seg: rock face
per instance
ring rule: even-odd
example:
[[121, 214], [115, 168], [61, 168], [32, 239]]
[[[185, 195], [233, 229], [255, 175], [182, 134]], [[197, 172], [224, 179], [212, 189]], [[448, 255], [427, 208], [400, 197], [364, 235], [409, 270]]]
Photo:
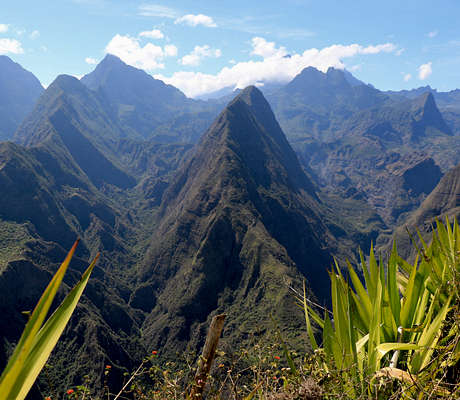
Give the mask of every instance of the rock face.
[[37, 78], [30, 72], [26, 70], [6, 56], [0, 54], [0, 141], [11, 140], [15, 131], [26, 116], [32, 109], [35, 102], [44, 90]]
[[[224, 311], [230, 315], [225, 334], [230, 341], [247, 337], [253, 329], [269, 326], [269, 313], [275, 313], [286, 327], [287, 320], [295, 324], [293, 317], [296, 312], [287, 285], [301, 280], [304, 275], [317, 297], [324, 301], [328, 295], [328, 279], [326, 271], [332, 260], [326, 246], [333, 244], [334, 240], [320, 216], [322, 206], [314, 191], [314, 186], [306, 176], [274, 117], [268, 104], [258, 89], [249, 86], [228, 105], [204, 136], [190, 160], [184, 164], [163, 196], [159, 225], [139, 275], [139, 288], [132, 297], [131, 304], [145, 310], [152, 307], [143, 325], [144, 337], [149, 346], [181, 350], [187, 346], [196, 347], [209, 320], [216, 313]], [[154, 298], [139, 304], [140, 292], [148, 294]]]
[[413, 232], [418, 229], [424, 238], [429, 241], [432, 228], [437, 217], [441, 221], [448, 217], [451, 222], [454, 217], [460, 218], [460, 164], [444, 175], [438, 184], [422, 203], [407, 219], [404, 225], [397, 228], [393, 236], [393, 240], [397, 243], [399, 251], [404, 255], [408, 256], [413, 255], [413, 247], [406, 232], [406, 228]]

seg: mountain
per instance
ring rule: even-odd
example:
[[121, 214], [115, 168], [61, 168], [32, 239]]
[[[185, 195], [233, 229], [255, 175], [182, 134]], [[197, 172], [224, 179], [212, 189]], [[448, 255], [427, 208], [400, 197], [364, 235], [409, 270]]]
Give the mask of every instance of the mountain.
[[420, 231], [425, 240], [429, 241], [432, 229], [437, 217], [441, 221], [448, 217], [451, 221], [453, 217], [460, 218], [460, 164], [454, 168], [447, 172], [434, 189], [426, 198], [420, 206], [406, 220], [404, 225], [397, 228], [394, 233], [393, 238], [397, 243], [398, 249], [401, 253], [407, 256], [413, 252], [413, 246], [407, 234], [407, 229], [413, 233], [416, 238], [415, 230]]
[[434, 190], [432, 191], [419, 208], [411, 217], [407, 223], [413, 226], [420, 226], [432, 223], [435, 217], [439, 217], [441, 218], [446, 216], [451, 217], [460, 215], [460, 164], [446, 173]]
[[455, 108], [460, 108], [460, 89], [456, 89], [448, 92], [442, 92], [432, 88], [428, 84], [428, 86], [421, 87], [410, 90], [392, 91], [386, 91], [385, 93], [390, 96], [396, 98], [403, 98], [412, 99], [418, 97], [423, 94], [427, 93], [431, 93], [434, 97], [436, 101], [440, 108], [450, 107]]
[[[431, 93], [422, 93], [417, 97], [410, 99], [402, 96], [397, 99], [357, 80], [347, 71], [331, 68], [325, 73], [309, 66], [284, 87], [270, 94], [268, 98], [287, 137], [304, 165], [312, 174], [323, 189], [330, 193], [335, 192], [344, 199], [365, 200], [379, 215], [388, 227], [392, 227], [418, 206], [439, 181], [443, 171], [447, 170], [460, 161], [460, 143], [443, 117]], [[421, 190], [414, 178], [408, 183], [405, 177], [417, 175], [420, 181], [429, 176]]]
[[121, 121], [122, 126], [128, 126], [145, 138], [151, 134], [156, 126], [166, 119], [170, 119], [178, 108], [184, 108], [190, 102], [184, 94], [174, 87], [154, 78], [142, 70], [127, 65], [115, 56], [108, 54], [97, 66], [94, 71], [82, 77], [81, 82], [93, 91], [100, 92], [106, 97], [113, 111]]
[[30, 72], [26, 70], [6, 56], [0, 54], [0, 141], [11, 139], [15, 131], [24, 118], [32, 109], [36, 100], [44, 90], [37, 78]]
[[169, 352], [191, 348], [195, 349], [202, 343], [204, 330], [212, 315], [223, 311], [229, 315], [225, 336], [235, 344], [258, 329], [269, 329], [271, 325], [269, 316], [272, 312], [281, 322], [283, 328], [299, 322], [289, 285], [300, 285], [304, 276], [314, 293], [322, 302], [329, 298], [327, 269], [331, 261], [330, 249], [336, 244], [321, 215], [322, 204], [315, 193], [315, 187], [305, 174], [261, 92], [253, 86], [244, 90], [225, 108], [205, 134], [191, 157], [183, 165], [164, 194], [159, 213], [158, 227], [152, 238], [150, 247], [139, 271], [137, 290], [132, 295], [130, 305], [147, 313], [142, 329], [147, 347], [165, 349]]
[[[104, 105], [104, 100], [88, 89], [75, 78], [70, 76], [61, 75], [54, 81], [39, 99], [33, 111], [23, 122], [15, 134], [15, 140], [20, 143], [29, 146], [44, 144], [50, 148], [54, 148], [56, 153], [67, 153], [86, 174], [93, 184], [99, 187], [105, 182], [123, 188], [134, 186], [135, 180], [116, 165], [111, 145], [115, 140], [123, 137], [123, 132]], [[107, 157], [112, 154], [112, 161]]]
[[82, 77], [81, 82], [106, 100], [112, 114], [117, 118], [122, 129], [131, 132], [130, 138], [155, 139], [161, 142], [196, 142], [221, 109], [217, 104], [189, 99], [178, 89], [152, 77], [144, 71], [133, 67], [126, 64], [114, 55], [107, 54], [105, 58], [98, 64], [94, 71]]
[[412, 99], [426, 93], [431, 93], [433, 96], [447, 124], [456, 136], [460, 136], [460, 89], [456, 89], [448, 92], [441, 92], [428, 86], [425, 86], [410, 90], [390, 91], [384, 92], [392, 98], [397, 100]]
[[[139, 332], [135, 314], [127, 304], [130, 289], [123, 277], [137, 260], [130, 244], [136, 230], [129, 226], [139, 224], [138, 220], [130, 221], [129, 210], [111, 201], [93, 185], [87, 174], [82, 171], [69, 153], [46, 142], [26, 148], [12, 143], [0, 143], [0, 185], [2, 192], [0, 199], [0, 288], [2, 295], [0, 305], [0, 368], [4, 366], [13, 344], [17, 341], [26, 321], [20, 313], [32, 309], [70, 247], [78, 236], [82, 239], [59, 294], [60, 299], [78, 280], [89, 260], [97, 251], [101, 251], [101, 258], [75, 314], [51, 359], [48, 375], [53, 384], [63, 392], [65, 388], [80, 382], [83, 375], [90, 373], [96, 385], [101, 383], [103, 368], [109, 362], [115, 366], [133, 367], [143, 354], [142, 345], [138, 342]], [[114, 368], [114, 382], [122, 381], [122, 370]], [[132, 345], [136, 350], [129, 350]]]
[[269, 94], [268, 99], [274, 110], [275, 114], [290, 141], [300, 137], [307, 137], [324, 140], [333, 135], [334, 131], [340, 128], [342, 122], [354, 112], [367, 108], [384, 104], [389, 98], [369, 85], [357, 84], [354, 77], [350, 78], [351, 74], [347, 71], [330, 68], [324, 73], [312, 67], [307, 67], [290, 82], [279, 90]]

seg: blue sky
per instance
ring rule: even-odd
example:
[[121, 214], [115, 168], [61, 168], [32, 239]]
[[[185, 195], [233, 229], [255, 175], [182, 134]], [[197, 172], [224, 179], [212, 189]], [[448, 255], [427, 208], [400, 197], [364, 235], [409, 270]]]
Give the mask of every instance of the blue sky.
[[34, 73], [46, 87], [57, 75], [63, 73], [79, 76], [89, 73], [108, 51], [115, 54], [126, 62], [178, 87], [191, 97], [229, 86], [233, 87], [276, 80], [288, 81], [309, 64], [325, 71], [330, 66], [349, 69], [356, 77], [381, 89], [406, 89], [428, 85], [443, 91], [460, 88], [460, 2], [456, 0], [418, 1], [305, 0], [261, 1], [222, 0], [168, 1], [104, 0], [49, 0], [45, 2], [17, 0], [13, 2], [4, 1], [0, 9], [0, 54], [5, 54]]

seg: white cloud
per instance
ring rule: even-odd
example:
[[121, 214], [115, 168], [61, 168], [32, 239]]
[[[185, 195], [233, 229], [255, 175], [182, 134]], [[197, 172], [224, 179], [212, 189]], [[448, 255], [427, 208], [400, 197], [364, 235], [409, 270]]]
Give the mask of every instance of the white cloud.
[[312, 48], [306, 50], [302, 53], [290, 53], [288, 57], [285, 48], [273, 46], [262, 38], [252, 41], [252, 54], [263, 56], [263, 60], [256, 61], [252, 60], [237, 63], [231, 66], [222, 68], [216, 75], [198, 72], [180, 71], [169, 77], [158, 74], [155, 77], [175, 86], [182, 90], [186, 94], [192, 97], [211, 92], [230, 86], [237, 88], [243, 88], [249, 85], [267, 81], [289, 82], [306, 67], [311, 66], [325, 72], [330, 67], [344, 69], [343, 59], [359, 55], [370, 55], [380, 53], [393, 53], [397, 47], [393, 44], [389, 43], [366, 47], [358, 44], [344, 45], [334, 45], [320, 49]]
[[430, 32], [426, 35], [430, 38], [433, 38], [437, 36], [438, 34], [438, 32], [439, 31], [435, 30]]
[[169, 7], [164, 6], [155, 4], [145, 4], [138, 7], [139, 15], [143, 16], [152, 17], [156, 17], [169, 18], [173, 19], [178, 17], [177, 11]]
[[202, 25], [206, 27], [217, 27], [217, 25], [212, 18], [206, 15], [200, 14], [195, 15], [191, 14], [188, 14], [176, 19], [174, 23], [177, 24], [185, 24], [190, 26], [195, 27], [199, 25]]
[[428, 78], [432, 73], [432, 62], [427, 62], [429, 63], [423, 64], [418, 68], [419, 73], [418, 75], [420, 80], [424, 80]]
[[174, 57], [176, 57], [178, 53], [178, 50], [176, 46], [174, 45], [166, 45], [165, 47], [164, 45], [164, 50], [165, 56]]
[[275, 42], [267, 42], [264, 38], [260, 37], [255, 37], [251, 40], [253, 49], [250, 54], [253, 55], [258, 55], [265, 59], [272, 57], [282, 57], [287, 55], [287, 50], [283, 47], [276, 48]]
[[407, 74], [405, 74], [403, 78], [405, 82], [408, 82], [412, 77], [413, 76], [409, 73]]
[[222, 54], [221, 49], [212, 49], [208, 44], [203, 46], [195, 46], [193, 51], [180, 59], [179, 63], [183, 65], [198, 66], [203, 58], [210, 57], [219, 58]]
[[8, 31], [9, 27], [9, 25], [7, 24], [0, 24], [0, 33], [4, 33]]
[[15, 39], [2, 38], [1, 40], [0, 38], [0, 55], [5, 54], [11, 53], [14, 54], [20, 54], [24, 53], [24, 51], [20, 42]]
[[29, 38], [33, 40], [37, 39], [40, 35], [40, 32], [38, 30], [34, 30], [34, 31], [30, 33]]
[[94, 65], [98, 63], [96, 59], [95, 58], [87, 57], [86, 56], [85, 61], [86, 63], [92, 65]]
[[399, 48], [401, 49], [397, 50], [395, 54], [397, 55], [395, 56], [401, 56], [405, 50], [405, 48]]
[[143, 46], [140, 45], [140, 40], [137, 38], [116, 34], [108, 44], [105, 49], [106, 52], [117, 56], [128, 64], [146, 70], [160, 69], [164, 68], [163, 60], [167, 57], [176, 56], [177, 54], [177, 48], [173, 45], [168, 45], [163, 48], [154, 44], [149, 42]]
[[359, 53], [362, 54], [377, 54], [381, 52], [392, 52], [396, 50], [396, 46], [392, 43], [384, 43], [386, 44], [382, 44], [375, 46], [368, 46], [362, 49], [363, 50]]
[[158, 29], [154, 29], [150, 31], [144, 31], [139, 33], [139, 36], [142, 37], [153, 39], [160, 39], [164, 38], [164, 34], [159, 30]]

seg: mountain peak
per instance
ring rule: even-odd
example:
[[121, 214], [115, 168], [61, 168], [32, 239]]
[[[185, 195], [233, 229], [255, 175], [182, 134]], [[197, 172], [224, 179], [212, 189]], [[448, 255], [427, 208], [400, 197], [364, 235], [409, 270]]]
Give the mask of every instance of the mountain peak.
[[[99, 62], [93, 72], [98, 71], [123, 70], [138, 70], [138, 69], [127, 64], [117, 56], [109, 53], [107, 53], [105, 57]], [[92, 73], [85, 75], [83, 79], [87, 78]], [[141, 70], [140, 71], [145, 72]]]
[[128, 65], [122, 61], [118, 56], [108, 53], [107, 53], [103, 60], [98, 64], [105, 64], [105, 65], [109, 64]]
[[[260, 90], [253, 86], [249, 86], [233, 99], [218, 117], [202, 138], [195, 157], [198, 165], [208, 165], [215, 162], [208, 159], [212, 153], [212, 160], [221, 157], [225, 159], [237, 157], [239, 163], [243, 164], [251, 173], [253, 179], [258, 185], [266, 187], [276, 186], [280, 184], [291, 187], [295, 191], [302, 189], [308, 193], [311, 197], [316, 199], [315, 188], [303, 171], [295, 153], [289, 144], [274, 115], [269, 104]], [[176, 189], [172, 189], [170, 194], [176, 193], [181, 190], [180, 184]], [[201, 168], [196, 168], [198, 174]]]
[[7, 56], [0, 55], [0, 141], [7, 140], [11, 140], [16, 129], [24, 118], [33, 108], [35, 102], [44, 90], [38, 79], [30, 72], [26, 70], [20, 65]]
[[[268, 291], [273, 285], [279, 303], [270, 306], [280, 312], [292, 301], [280, 294], [287, 287], [274, 283], [291, 277], [294, 281], [300, 279], [303, 272], [320, 300], [327, 299], [327, 266], [330, 262], [329, 253], [324, 250], [324, 243], [330, 243], [332, 238], [321, 218], [322, 207], [313, 190], [306, 189], [309, 182], [260, 90], [251, 85], [242, 91], [222, 112], [202, 138], [193, 155], [182, 166], [163, 195], [156, 232], [141, 268], [139, 282], [146, 283], [155, 288], [151, 311], [146, 320], [153, 322], [144, 333], [150, 347], [157, 347], [161, 341], [165, 348], [174, 348], [185, 337], [197, 337], [197, 326], [222, 307], [228, 315], [241, 314], [250, 299], [257, 299], [250, 307], [260, 310], [265, 299], [272, 301]], [[231, 293], [232, 300], [227, 301], [226, 293]], [[270, 322], [260, 319], [257, 323], [264, 324]], [[180, 325], [174, 323], [178, 318], [182, 321]], [[175, 294], [171, 302], [172, 287]], [[293, 309], [289, 308], [288, 314], [292, 315]]]
[[445, 134], [451, 135], [452, 131], [446, 123], [438, 108], [432, 92], [429, 91], [422, 94], [413, 101], [413, 108], [416, 131], [416, 136], [421, 135], [420, 128], [422, 126], [428, 126], [436, 129]]
[[243, 101], [250, 106], [254, 104], [266, 103], [266, 99], [264, 97], [261, 91], [256, 87], [252, 85], [251, 85], [247, 87], [237, 95], [231, 103], [238, 101]]
[[50, 91], [56, 88], [59, 88], [67, 92], [71, 92], [76, 90], [80, 90], [84, 87], [79, 80], [75, 77], [70, 75], [62, 74], [56, 77], [54, 81], [50, 84], [46, 91]]

